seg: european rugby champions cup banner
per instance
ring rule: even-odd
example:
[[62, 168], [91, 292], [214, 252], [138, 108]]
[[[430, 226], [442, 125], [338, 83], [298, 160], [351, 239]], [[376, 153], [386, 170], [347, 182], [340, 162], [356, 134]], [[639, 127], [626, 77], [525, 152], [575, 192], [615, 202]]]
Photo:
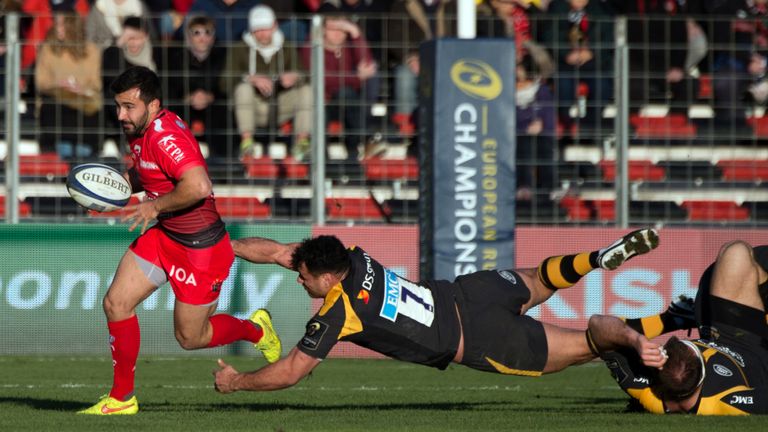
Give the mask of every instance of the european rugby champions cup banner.
[[515, 43], [508, 39], [488, 39], [476, 40], [442, 39], [423, 43], [420, 52], [419, 118], [420, 124], [420, 228], [421, 244], [420, 265], [422, 278], [454, 280], [457, 276], [481, 270], [512, 268], [514, 264], [514, 242], [516, 177], [515, 156]]

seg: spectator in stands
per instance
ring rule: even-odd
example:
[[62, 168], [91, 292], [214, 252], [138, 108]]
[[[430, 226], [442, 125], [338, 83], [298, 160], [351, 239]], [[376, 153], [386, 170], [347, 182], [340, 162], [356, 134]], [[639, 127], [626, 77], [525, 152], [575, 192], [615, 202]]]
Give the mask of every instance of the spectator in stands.
[[211, 157], [232, 157], [232, 151], [227, 145], [226, 135], [224, 133], [227, 123], [228, 108], [225, 94], [219, 85], [219, 78], [223, 76], [226, 63], [226, 48], [215, 45], [215, 28], [213, 19], [205, 16], [195, 16], [188, 19], [184, 47], [170, 51], [167, 72], [170, 109], [175, 112], [190, 125], [191, 130], [195, 136], [201, 138], [208, 146]]
[[[172, 0], [143, 0], [148, 8], [149, 16], [145, 17], [151, 24], [151, 28], [158, 30], [157, 38], [164, 41], [172, 40], [176, 31], [184, 24], [183, 15], [177, 14], [174, 8]], [[190, 7], [192, 2], [186, 0]]]
[[517, 58], [521, 59], [530, 54], [537, 69], [537, 79], [543, 82], [551, 76], [554, 70], [553, 59], [546, 49], [535, 41], [533, 34], [537, 22], [541, 20], [545, 9], [548, 4], [548, 0], [490, 0], [490, 8], [485, 8], [484, 16], [478, 30], [478, 37], [506, 37], [513, 38], [515, 42]]
[[555, 107], [552, 93], [548, 86], [543, 83], [539, 76], [535, 61], [530, 55], [523, 55], [516, 67], [516, 108], [517, 146], [516, 151], [517, 167], [517, 199], [528, 200], [532, 198], [533, 193], [539, 190], [549, 194], [555, 183], [556, 117]]
[[89, 5], [88, 0], [13, 0], [8, 4], [4, 5], [8, 11], [14, 8], [20, 8], [21, 12], [29, 17], [29, 23], [26, 25], [22, 24], [21, 37], [25, 42], [21, 49], [21, 67], [23, 71], [33, 67], [35, 62], [38, 48], [45, 38], [53, 24], [52, 14], [56, 11], [75, 11], [84, 18], [89, 12]]
[[274, 11], [278, 20], [278, 27], [283, 33], [287, 41], [293, 43], [304, 43], [308, 40], [309, 34], [309, 22], [307, 15], [316, 11], [319, 5], [319, 0], [263, 0], [259, 3], [268, 6]]
[[115, 111], [112, 107], [112, 96], [108, 93], [111, 82], [126, 69], [131, 66], [143, 66], [157, 72], [162, 58], [160, 50], [153, 47], [149, 34], [146, 21], [139, 17], [128, 16], [122, 24], [122, 31], [114, 46], [107, 47], [103, 52], [102, 65], [102, 80], [103, 96], [108, 103], [105, 115], [107, 122], [108, 137], [118, 141], [120, 137], [119, 133], [120, 125]]
[[680, 4], [676, 1], [638, 0], [614, 5], [621, 8], [620, 12], [628, 15], [627, 28], [627, 38], [630, 46], [629, 55], [629, 93], [631, 102], [642, 104], [651, 102], [664, 103], [671, 103], [671, 110], [687, 112], [687, 108], [697, 95], [696, 81], [690, 74], [690, 68], [687, 63], [689, 25], [697, 25], [691, 20], [686, 19], [687, 12], [685, 3]]
[[768, 102], [768, 72], [767, 68], [768, 58], [765, 54], [755, 52], [751, 56], [750, 62], [748, 66], [748, 71], [752, 79], [747, 90], [752, 103], [758, 105], [765, 107]]
[[[325, 104], [328, 108], [328, 121], [340, 120], [344, 127], [344, 136], [348, 159], [356, 160], [358, 155], [358, 146], [368, 127], [372, 127], [371, 105], [376, 102], [379, 90], [378, 64], [373, 60], [371, 51], [360, 28], [337, 10], [333, 11], [326, 8], [323, 26], [324, 67], [325, 71]], [[310, 65], [311, 49], [308, 45], [301, 48], [301, 54], [304, 64]]]
[[127, 17], [138, 17], [147, 15], [148, 10], [145, 4], [140, 0], [96, 0], [87, 18], [86, 25], [86, 30], [87, 38], [101, 47], [106, 48], [115, 44], [117, 40], [123, 33], [123, 23]]
[[[554, 56], [558, 62], [558, 72], [555, 79], [556, 97], [560, 102], [560, 120], [567, 125], [572, 123], [569, 111], [577, 99], [577, 88], [582, 84], [581, 88], [588, 91], [588, 98], [590, 102], [580, 109], [579, 116], [583, 118], [582, 125], [589, 124], [596, 126], [601, 117], [603, 105], [612, 98], [613, 66], [613, 21], [599, 1], [579, 0], [568, 0], [561, 2], [555, 2], [550, 5], [549, 11], [556, 21], [554, 25], [542, 26], [544, 46], [554, 47]], [[587, 98], [586, 94], [579, 94], [583, 98]]]
[[99, 127], [99, 113], [102, 109], [101, 53], [98, 47], [85, 39], [84, 21], [78, 14], [57, 12], [54, 17], [54, 26], [49, 31], [38, 55], [35, 71], [35, 85], [41, 102], [38, 120], [41, 132], [40, 145], [42, 153], [56, 151], [64, 158], [77, 157], [88, 157], [96, 152], [99, 142], [98, 134], [91, 133]]
[[218, 40], [224, 43], [230, 43], [240, 40], [244, 32], [248, 31], [248, 27], [247, 14], [252, 8], [261, 2], [258, 0], [195, 0], [188, 12], [188, 16], [194, 16], [203, 15], [211, 17], [215, 19], [215, 27]]
[[455, 10], [455, 4], [448, 0], [393, 0], [390, 7], [386, 31], [388, 47], [388, 66], [394, 69], [395, 81], [395, 113], [392, 120], [402, 130], [412, 130], [417, 106], [418, 98], [417, 86], [420, 67], [418, 52], [418, 47], [423, 42], [438, 37], [450, 36], [455, 34], [455, 14], [449, 14]]
[[[244, 34], [241, 42], [231, 47], [228, 54], [226, 71], [222, 78], [222, 85], [233, 99], [237, 126], [241, 139], [240, 149], [241, 157], [251, 155], [255, 149], [253, 135], [256, 128], [270, 125], [270, 118], [277, 123], [270, 126], [275, 128], [286, 121], [293, 120], [294, 141], [292, 147], [292, 154], [297, 159], [303, 159], [310, 150], [310, 140], [312, 105], [312, 95], [305, 69], [300, 60], [297, 48], [293, 45], [286, 43], [283, 33], [278, 29], [275, 15], [270, 7], [259, 5], [250, 10], [248, 17], [250, 31]], [[276, 113], [269, 113], [273, 107]]]
[[346, 15], [348, 19], [359, 26], [369, 44], [375, 60], [381, 64], [384, 60], [382, 47], [385, 18], [384, 14], [389, 10], [389, 0], [324, 0], [318, 11], [319, 13], [323, 13], [328, 10], [337, 10]]
[[[6, 43], [5, 20], [0, 18], [0, 98], [4, 98], [5, 94], [5, 61], [7, 49]], [[5, 109], [5, 104], [0, 108], [0, 112], [3, 112]]]
[[747, 128], [744, 106], [744, 102], [750, 100], [749, 88], [755, 78], [750, 71], [750, 64], [755, 58], [752, 53], [759, 53], [768, 47], [768, 30], [761, 21], [768, 17], [768, 0], [733, 0], [725, 2], [704, 2], [702, 12], [719, 17], [708, 22], [706, 31], [711, 42], [713, 66], [712, 70], [713, 84], [713, 99], [715, 115], [715, 124], [720, 127], [727, 127], [734, 131], [739, 131]]
[[[478, 23], [478, 35], [485, 37], [509, 37], [514, 38], [517, 52], [520, 53], [520, 59], [527, 51], [527, 47], [536, 40], [537, 28], [549, 3], [547, 0], [542, 1], [520, 0], [489, 0], [490, 8], [485, 8], [485, 15], [491, 14], [494, 19], [490, 19], [486, 16], [482, 23]], [[481, 9], [479, 7], [478, 12], [479, 18]]]

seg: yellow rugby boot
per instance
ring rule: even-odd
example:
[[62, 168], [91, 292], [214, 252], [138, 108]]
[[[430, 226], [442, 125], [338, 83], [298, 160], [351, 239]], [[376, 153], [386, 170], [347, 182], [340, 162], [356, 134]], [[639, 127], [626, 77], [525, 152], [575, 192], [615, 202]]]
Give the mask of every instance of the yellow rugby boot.
[[99, 415], [132, 415], [138, 413], [139, 407], [137, 399], [135, 395], [126, 401], [120, 401], [107, 395], [94, 405], [86, 409], [80, 411], [76, 414]]
[[280, 357], [282, 349], [279, 337], [273, 327], [270, 313], [265, 309], [258, 309], [250, 316], [250, 320], [261, 328], [263, 332], [262, 338], [256, 343], [254, 345], [263, 355], [267, 362], [272, 363], [276, 362]]

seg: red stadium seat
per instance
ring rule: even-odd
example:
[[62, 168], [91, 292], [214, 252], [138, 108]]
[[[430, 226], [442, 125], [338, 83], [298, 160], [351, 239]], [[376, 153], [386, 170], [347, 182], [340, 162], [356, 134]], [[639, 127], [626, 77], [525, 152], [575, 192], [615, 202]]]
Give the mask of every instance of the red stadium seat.
[[[29, 217], [32, 212], [31, 205], [28, 203], [21, 200], [19, 202], [19, 217]], [[5, 217], [5, 196], [0, 195], [0, 217]]]
[[763, 181], [768, 180], [768, 160], [722, 160], [717, 163], [723, 174], [723, 180], [728, 181]]
[[269, 205], [260, 201], [258, 198], [248, 197], [230, 197], [216, 196], [216, 207], [222, 217], [240, 217], [263, 218], [267, 218], [271, 216], [271, 209]]
[[735, 202], [729, 201], [685, 201], [680, 205], [687, 210], [689, 219], [699, 221], [719, 221], [723, 220], [734, 221], [741, 221], [750, 219], [749, 209], [739, 206]]
[[584, 221], [588, 221], [592, 219], [592, 211], [584, 200], [577, 197], [567, 196], [560, 200], [560, 207], [567, 211], [568, 219], [573, 222]]
[[19, 170], [20, 175], [25, 176], [62, 177], [67, 177], [70, 167], [68, 163], [62, 160], [57, 153], [43, 153], [38, 155], [22, 155], [19, 159], [20, 163]]
[[309, 164], [307, 163], [297, 161], [294, 157], [290, 155], [283, 159], [281, 163], [285, 178], [296, 179], [307, 179], [309, 176]]
[[[628, 163], [630, 181], [663, 181], [666, 177], [666, 172], [664, 168], [654, 165], [652, 162], [643, 160], [633, 160]], [[616, 174], [616, 165], [614, 161], [603, 160], [597, 164], [601, 168], [603, 175], [603, 180], [609, 182], [614, 181]]]
[[372, 197], [364, 198], [326, 198], [326, 206], [329, 217], [333, 218], [348, 219], [384, 219], [390, 212], [386, 206], [379, 207]]
[[362, 163], [363, 168], [366, 178], [370, 180], [392, 180], [403, 179], [414, 180], [418, 179], [419, 173], [419, 168], [415, 157], [410, 156], [403, 159], [383, 159], [379, 157], [375, 157], [364, 159]]
[[252, 178], [277, 178], [279, 174], [279, 168], [273, 159], [266, 157], [254, 158], [249, 156], [242, 159], [246, 169], [246, 176]]
[[630, 115], [630, 122], [635, 128], [635, 133], [638, 138], [667, 138], [671, 137], [680, 138], [695, 138], [697, 133], [696, 125], [690, 123], [685, 115], [681, 114], [672, 114], [662, 117], [643, 117], [636, 114]]

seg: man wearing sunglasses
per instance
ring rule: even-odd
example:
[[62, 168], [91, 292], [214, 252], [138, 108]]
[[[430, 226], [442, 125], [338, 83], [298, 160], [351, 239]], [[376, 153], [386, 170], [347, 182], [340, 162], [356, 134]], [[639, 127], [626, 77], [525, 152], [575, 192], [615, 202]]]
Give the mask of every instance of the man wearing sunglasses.
[[723, 245], [711, 270], [708, 294], [697, 299], [697, 320], [701, 326], [701, 340], [681, 340], [673, 336], [662, 346], [656, 345], [616, 317], [595, 315], [590, 319], [588, 334], [593, 350], [602, 357], [620, 387], [647, 411], [658, 413], [682, 412], [703, 415], [731, 415], [768, 414], [768, 328], [765, 305], [761, 291], [768, 281], [768, 274], [763, 265], [764, 257], [744, 241], [735, 241]]

